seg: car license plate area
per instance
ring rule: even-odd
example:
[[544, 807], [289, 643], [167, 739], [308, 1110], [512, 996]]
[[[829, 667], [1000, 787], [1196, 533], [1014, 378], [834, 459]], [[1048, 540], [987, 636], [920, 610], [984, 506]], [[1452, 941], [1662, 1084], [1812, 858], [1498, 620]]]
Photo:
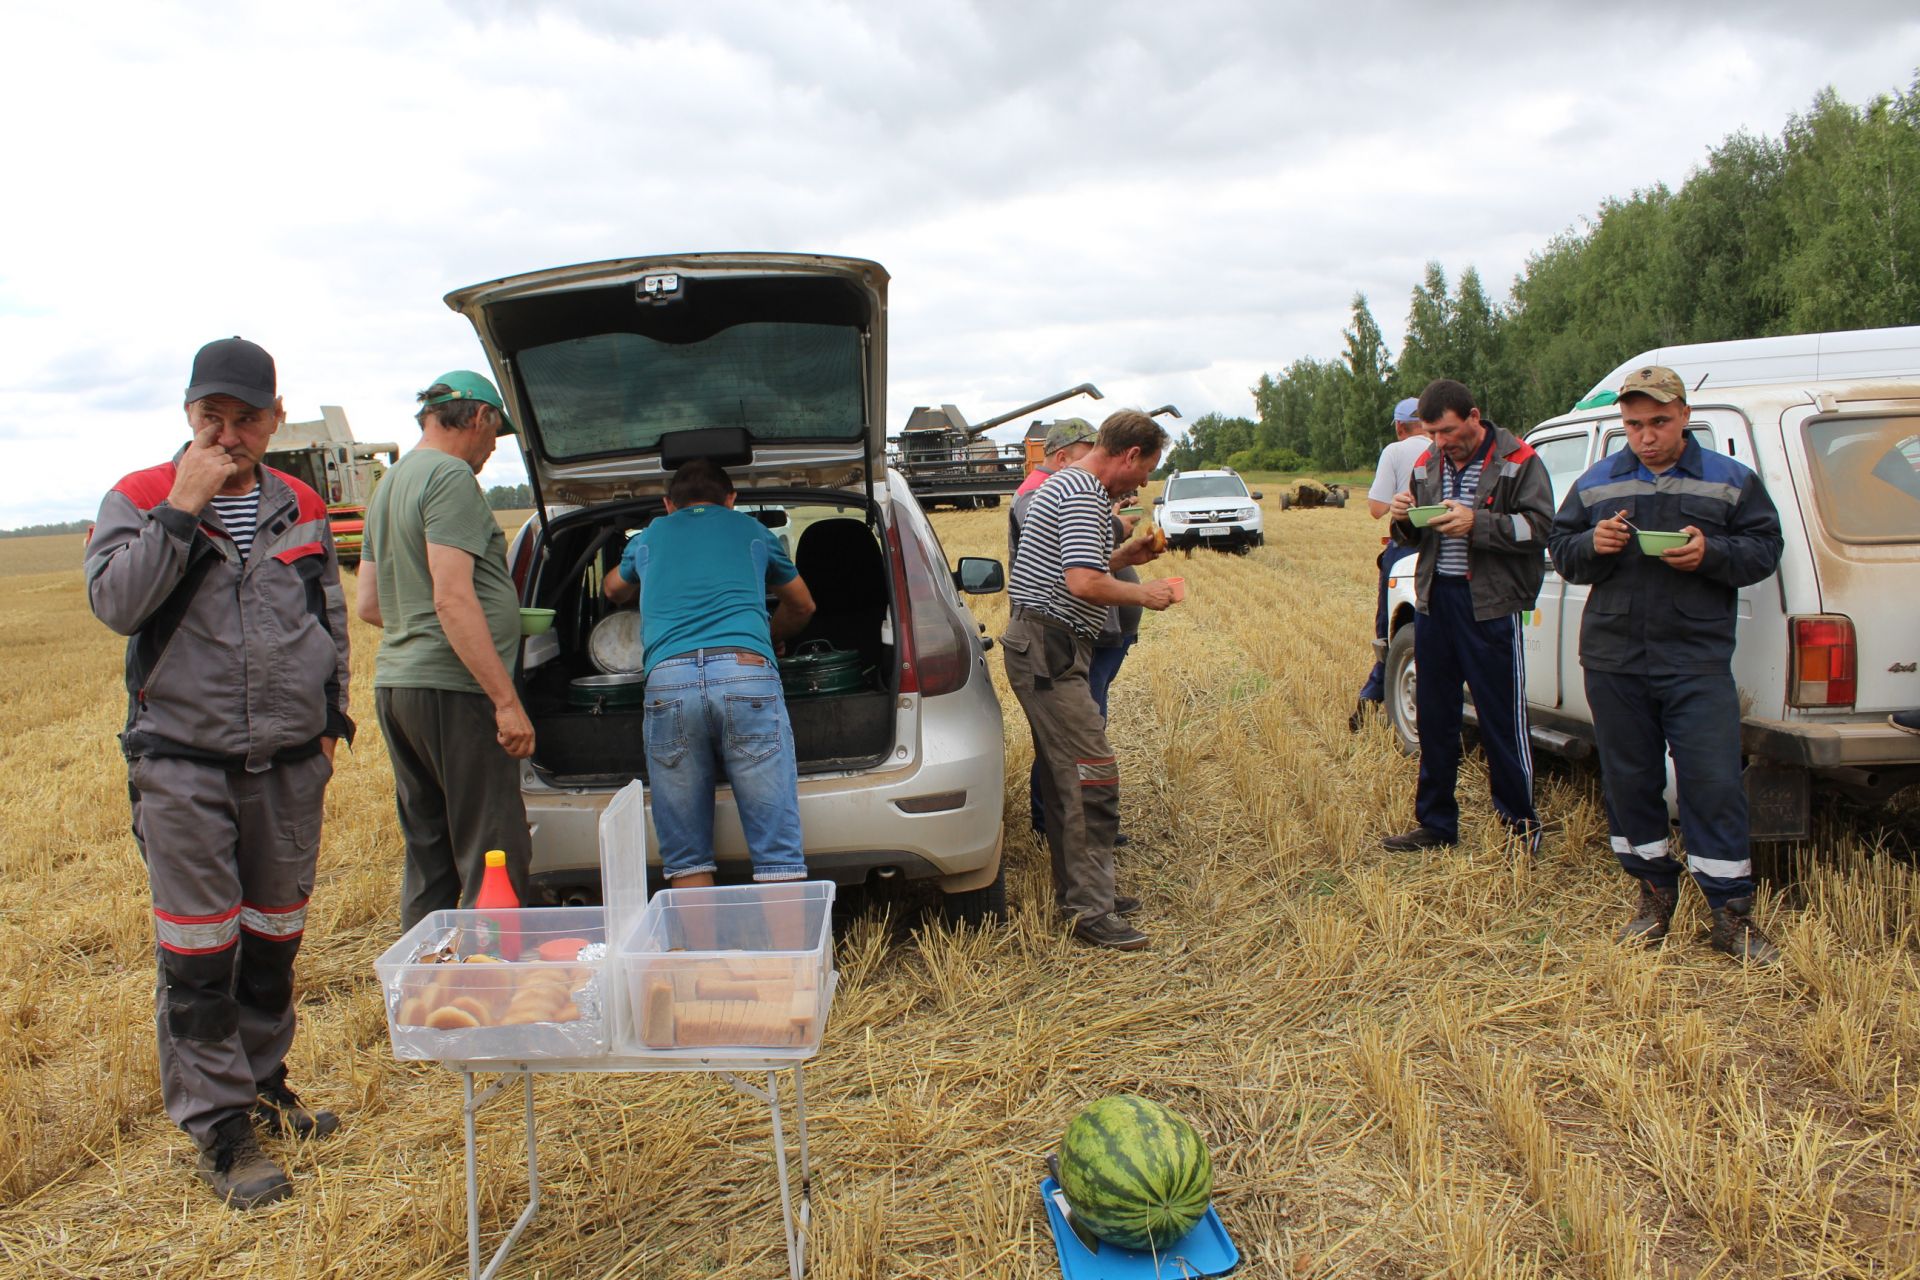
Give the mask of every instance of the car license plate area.
[[1202, 538], [1225, 537], [1231, 532], [1231, 527], [1226, 525], [1204, 525], [1197, 531]]

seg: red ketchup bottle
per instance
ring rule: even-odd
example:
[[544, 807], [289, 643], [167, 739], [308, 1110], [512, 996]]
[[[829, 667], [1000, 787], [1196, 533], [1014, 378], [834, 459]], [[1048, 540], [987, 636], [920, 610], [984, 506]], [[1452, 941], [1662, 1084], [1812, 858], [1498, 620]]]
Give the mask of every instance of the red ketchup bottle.
[[486, 866], [480, 889], [474, 905], [480, 915], [474, 927], [476, 951], [497, 956], [508, 961], [517, 959], [521, 949], [519, 921], [519, 902], [506, 869], [506, 853], [501, 850], [489, 850], [485, 856]]

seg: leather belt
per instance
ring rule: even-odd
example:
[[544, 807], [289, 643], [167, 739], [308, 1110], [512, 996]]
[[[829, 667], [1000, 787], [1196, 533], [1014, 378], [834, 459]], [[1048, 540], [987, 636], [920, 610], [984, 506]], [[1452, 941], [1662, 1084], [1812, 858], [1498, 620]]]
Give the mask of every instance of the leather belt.
[[1077, 631], [1070, 623], [1035, 609], [1016, 603], [1011, 606], [1010, 614], [1012, 618], [1032, 621], [1041, 625], [1066, 631], [1078, 635]]
[[680, 653], [661, 659], [661, 663], [682, 660], [692, 660], [698, 662], [730, 657], [747, 665], [767, 666], [768, 662], [764, 655], [750, 650], [731, 648], [703, 648]]

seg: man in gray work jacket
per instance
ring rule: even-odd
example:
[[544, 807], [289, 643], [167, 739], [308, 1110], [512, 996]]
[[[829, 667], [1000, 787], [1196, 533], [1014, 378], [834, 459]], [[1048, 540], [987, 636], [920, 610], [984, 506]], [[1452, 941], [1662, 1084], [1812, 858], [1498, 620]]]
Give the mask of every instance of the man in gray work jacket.
[[[1519, 613], [1533, 608], [1544, 574], [1546, 541], [1553, 517], [1551, 486], [1543, 464], [1528, 445], [1482, 417], [1470, 391], [1455, 380], [1431, 382], [1419, 399], [1417, 414], [1432, 435], [1433, 447], [1417, 462], [1409, 489], [1394, 496], [1390, 508], [1395, 542], [1417, 546], [1415, 644], [1420, 755], [1415, 828], [1384, 840], [1387, 850], [1402, 852], [1454, 845], [1459, 839], [1455, 789], [1460, 756], [1464, 682], [1472, 691], [1496, 815], [1509, 834], [1528, 853], [1537, 849], [1541, 828], [1532, 802], [1532, 774]], [[1447, 509], [1420, 528], [1407, 515], [1412, 506], [1441, 506]]]
[[199, 1175], [231, 1206], [248, 1209], [292, 1194], [286, 1174], [259, 1148], [254, 1122], [275, 1134], [324, 1137], [338, 1125], [332, 1112], [305, 1108], [287, 1085], [284, 1061], [294, 1036], [293, 970], [314, 875], [325, 789], [337, 740], [350, 739], [347, 618], [325, 503], [303, 482], [260, 464], [283, 415], [272, 357], [254, 344], [237, 338], [212, 342], [198, 352], [184, 400], [191, 441], [172, 461], [127, 475], [106, 495], [89, 541], [84, 568], [90, 605], [102, 622], [130, 638], [125, 661], [130, 710], [121, 740], [129, 765], [134, 834], [148, 869], [159, 967], [157, 1030], [163, 1104], [200, 1148]]

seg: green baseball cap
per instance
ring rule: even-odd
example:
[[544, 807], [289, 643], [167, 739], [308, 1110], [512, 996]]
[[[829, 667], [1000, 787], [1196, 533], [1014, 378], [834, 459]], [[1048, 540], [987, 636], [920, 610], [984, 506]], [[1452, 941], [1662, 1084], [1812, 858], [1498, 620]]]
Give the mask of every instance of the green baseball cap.
[[417, 397], [423, 408], [459, 400], [476, 400], [493, 407], [500, 412], [501, 424], [496, 435], [512, 434], [513, 429], [501, 396], [493, 383], [485, 375], [469, 370], [455, 370], [437, 377], [427, 390], [420, 393]]
[[1685, 384], [1675, 370], [1662, 366], [1645, 366], [1629, 374], [1619, 389], [1618, 395], [1621, 399], [1634, 394], [1646, 395], [1663, 404], [1679, 400], [1684, 402], [1686, 397]]
[[1094, 444], [1098, 438], [1098, 431], [1084, 418], [1074, 417], [1056, 421], [1051, 425], [1044, 438], [1043, 451], [1047, 456], [1079, 443]]

